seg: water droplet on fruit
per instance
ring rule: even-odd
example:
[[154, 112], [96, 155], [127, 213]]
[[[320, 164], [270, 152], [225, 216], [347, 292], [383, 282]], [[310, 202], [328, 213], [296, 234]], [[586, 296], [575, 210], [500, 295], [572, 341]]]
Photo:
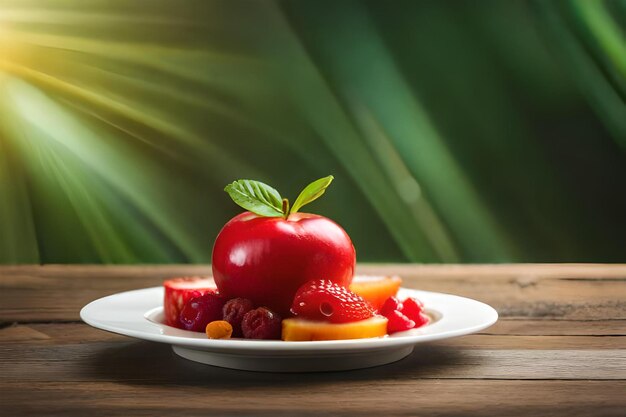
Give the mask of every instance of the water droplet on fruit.
[[334, 310], [331, 304], [326, 302], [324, 302], [320, 304], [320, 311], [324, 316], [329, 317], [333, 314]]

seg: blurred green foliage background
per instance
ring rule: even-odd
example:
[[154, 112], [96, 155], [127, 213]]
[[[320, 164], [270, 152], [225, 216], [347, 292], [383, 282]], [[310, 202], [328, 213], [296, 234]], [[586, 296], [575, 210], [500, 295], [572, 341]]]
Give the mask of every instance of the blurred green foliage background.
[[569, 1], [434, 1], [398, 0], [394, 1], [0, 0], [0, 263], [143, 263], [209, 261], [213, 240], [223, 224], [239, 210], [222, 190], [227, 183], [242, 177], [270, 183], [291, 199], [310, 181], [333, 173], [335, 181], [325, 196], [306, 209], [334, 218], [352, 235], [359, 261], [466, 262], [575, 261], [626, 261], [626, 1], [575, 0]]

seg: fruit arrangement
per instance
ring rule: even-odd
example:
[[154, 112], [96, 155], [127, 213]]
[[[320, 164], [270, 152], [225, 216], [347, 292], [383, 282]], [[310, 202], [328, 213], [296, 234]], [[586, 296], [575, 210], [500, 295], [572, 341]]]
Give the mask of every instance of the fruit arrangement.
[[423, 326], [429, 322], [422, 303], [414, 298], [400, 300], [396, 297], [402, 281], [399, 277], [364, 277], [353, 281], [356, 258], [354, 247], [348, 235], [338, 224], [323, 216], [298, 212], [302, 207], [320, 197], [334, 178], [330, 176], [313, 182], [304, 189], [291, 206], [275, 189], [258, 181], [240, 180], [229, 184], [225, 189], [235, 203], [247, 210], [228, 221], [216, 238], [212, 256], [213, 280], [200, 277], [178, 278], [165, 281], [164, 306], [165, 324], [187, 330], [205, 333], [211, 339], [245, 338], [250, 339], [281, 339], [287, 341], [333, 340], [378, 337]]
[[186, 303], [192, 298], [197, 297], [205, 293], [217, 291], [214, 281], [207, 277], [181, 277], [168, 280], [164, 282], [164, 307], [165, 323], [171, 326], [178, 327], [180, 313]]

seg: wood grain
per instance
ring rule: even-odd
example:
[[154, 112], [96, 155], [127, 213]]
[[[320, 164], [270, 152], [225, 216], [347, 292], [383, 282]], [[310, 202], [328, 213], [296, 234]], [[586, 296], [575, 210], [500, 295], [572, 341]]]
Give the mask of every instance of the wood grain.
[[78, 321], [78, 309], [93, 299], [124, 290], [158, 285], [168, 276], [209, 274], [208, 266], [3, 266], [0, 272], [0, 416], [168, 415], [351, 416], [397, 416], [422, 414], [452, 416], [480, 415], [489, 416], [553, 415], [558, 416], [623, 416], [626, 404], [626, 265], [479, 265], [473, 266], [361, 265], [358, 272], [368, 274], [401, 275], [407, 287], [461, 294], [487, 302], [500, 310], [500, 322], [478, 334], [417, 346], [414, 353], [404, 360], [385, 366], [362, 370], [313, 374], [268, 374], [229, 370], [195, 364], [174, 355], [168, 345], [144, 342], [94, 329]]
[[[395, 274], [402, 276], [405, 287], [463, 295], [488, 303], [495, 307], [503, 318], [548, 318], [570, 320], [626, 320], [626, 265], [531, 265], [421, 266], [397, 265], [360, 265], [357, 271], [362, 274], [386, 275]], [[210, 274], [210, 266], [67, 266], [49, 265], [51, 266], [0, 267], [0, 322], [37, 321], [77, 321], [80, 308], [92, 300], [121, 291], [160, 285], [164, 278], [173, 276]]]
[[53, 383], [39, 385], [35, 391], [28, 384], [0, 384], [0, 395], [7, 413], [15, 412], [51, 416], [84, 415], [88, 414], [125, 416], [132, 415], [195, 415], [286, 416], [301, 415], [306, 416], [329, 415], [351, 416], [428, 415], [452, 415], [519, 416], [523, 415], [612, 416], [622, 416], [626, 402], [622, 394], [626, 389], [625, 382], [577, 381], [466, 381], [462, 380], [420, 381], [329, 379], [312, 384], [307, 381], [295, 384], [273, 379], [237, 389], [236, 394], [231, 388], [208, 385], [158, 385], [137, 383], [122, 385], [115, 382], [81, 383]]
[[558, 336], [581, 336], [585, 335], [594, 336], [613, 336], [626, 335], [626, 320], [564, 320], [542, 319], [520, 319], [500, 318], [496, 324], [480, 332], [480, 334], [505, 335], [535, 335]]
[[234, 389], [231, 385], [221, 386], [218, 381], [188, 384], [182, 378], [179, 383], [163, 384], [152, 384], [139, 381], [121, 384], [115, 381], [68, 383], [51, 382], [37, 385], [36, 389], [29, 383], [0, 383], [0, 400], [7, 415], [76, 416], [95, 415], [118, 416], [171, 416], [220, 416], [225, 415], [248, 416], [410, 416], [418, 415], [461, 416], [475, 415], [484, 416], [624, 416], [626, 381], [529, 381], [384, 379], [377, 376], [367, 377], [346, 373], [342, 375], [330, 375], [317, 379], [286, 380], [280, 375], [251, 383], [245, 374], [240, 377], [242, 384]]

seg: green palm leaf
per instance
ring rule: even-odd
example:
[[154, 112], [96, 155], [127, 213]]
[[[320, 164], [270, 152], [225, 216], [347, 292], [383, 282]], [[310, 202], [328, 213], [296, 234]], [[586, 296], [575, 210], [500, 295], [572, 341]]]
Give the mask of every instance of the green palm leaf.
[[[334, 173], [332, 193], [314, 203], [315, 211], [339, 221], [353, 238], [360, 261], [477, 262], [564, 260], [621, 260], [626, 227], [618, 221], [626, 206], [617, 189], [626, 179], [622, 154], [614, 152], [615, 143], [626, 147], [626, 53], [623, 32], [623, 7], [611, 1], [505, 2], [485, 0], [479, 2], [345, 1], [330, 4], [311, 1], [228, 2], [189, 0], [184, 7], [172, 0], [96, 2], [83, 1], [0, 0], [0, 263], [39, 262], [208, 262], [217, 231], [238, 210], [221, 190], [235, 178], [250, 178], [274, 185], [286, 195], [295, 196], [310, 180]], [[553, 141], [571, 137], [564, 151]], [[583, 162], [570, 155], [590, 155]], [[573, 111], [590, 107], [595, 113]], [[617, 186], [603, 185], [609, 177]]]

